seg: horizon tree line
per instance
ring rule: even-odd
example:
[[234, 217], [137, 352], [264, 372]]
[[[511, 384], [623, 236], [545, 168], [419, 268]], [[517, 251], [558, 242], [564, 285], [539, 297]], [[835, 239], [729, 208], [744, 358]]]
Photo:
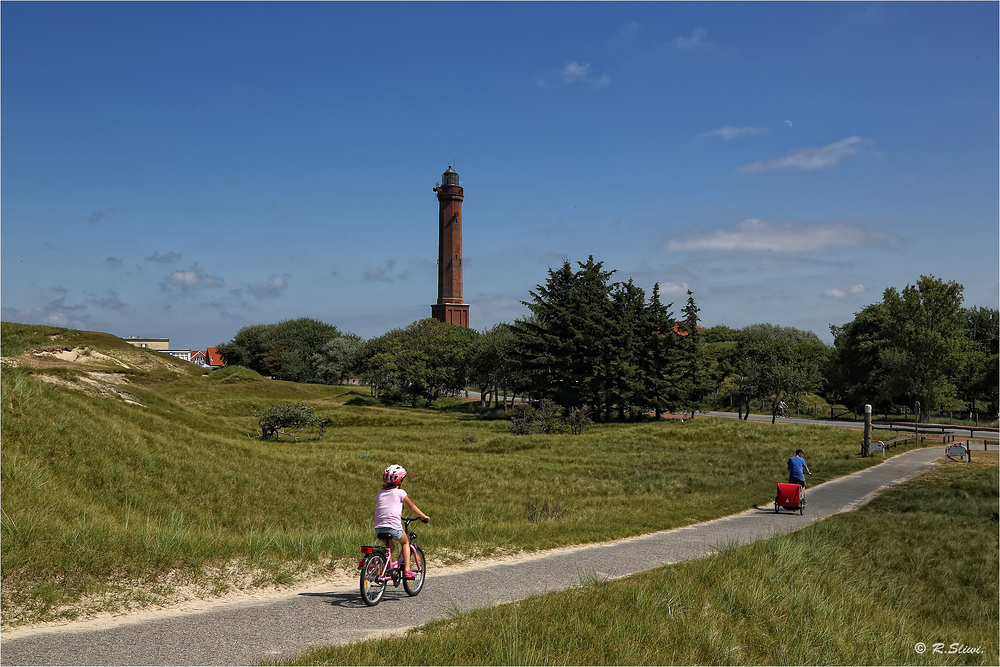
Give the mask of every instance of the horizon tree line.
[[963, 285], [926, 276], [900, 290], [887, 288], [881, 301], [859, 310], [852, 321], [830, 328], [834, 343], [828, 346], [813, 332], [763, 323], [736, 330], [723, 325], [701, 328], [698, 308], [691, 290], [678, 318], [661, 298], [659, 283], [648, 294], [632, 281], [612, 281], [614, 274], [591, 256], [575, 268], [567, 259], [522, 301], [530, 314], [480, 332], [427, 318], [367, 340], [309, 317], [241, 328], [231, 342], [217, 346], [228, 364], [245, 366], [269, 377], [292, 381], [337, 384], [353, 377], [370, 386], [373, 398], [417, 406], [475, 386], [485, 407], [510, 409], [515, 398], [552, 402], [566, 413], [582, 410], [598, 421], [633, 420], [694, 411], [729, 402], [745, 420], [754, 404], [763, 404], [774, 420], [782, 403], [792, 404], [811, 392], [856, 409], [868, 402], [879, 412], [904, 412], [919, 400], [921, 418], [958, 400], [972, 411], [985, 407], [992, 415], [997, 413], [1000, 358], [1000, 318], [996, 309], [962, 306]]

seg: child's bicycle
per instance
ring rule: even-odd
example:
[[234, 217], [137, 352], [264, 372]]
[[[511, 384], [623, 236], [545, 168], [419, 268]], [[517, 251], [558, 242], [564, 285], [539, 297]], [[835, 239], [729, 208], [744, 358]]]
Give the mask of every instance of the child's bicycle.
[[426, 565], [423, 551], [416, 543], [417, 535], [409, 530], [409, 523], [420, 520], [416, 517], [408, 518], [403, 517], [404, 531], [408, 534], [410, 545], [410, 569], [416, 576], [412, 579], [403, 578], [402, 557], [402, 549], [397, 556], [396, 562], [390, 559], [390, 548], [386, 546], [362, 546], [363, 558], [359, 561], [360, 577], [360, 590], [363, 601], [368, 606], [376, 606], [383, 597], [387, 585], [390, 581], [397, 588], [401, 582], [407, 595], [416, 596], [423, 587], [426, 571]]

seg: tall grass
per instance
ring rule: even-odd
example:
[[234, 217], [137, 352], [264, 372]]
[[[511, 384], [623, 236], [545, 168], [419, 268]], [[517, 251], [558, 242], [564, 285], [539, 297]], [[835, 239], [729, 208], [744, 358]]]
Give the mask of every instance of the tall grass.
[[[451, 558], [608, 540], [687, 524], [736, 512], [770, 500], [774, 482], [785, 476], [784, 460], [797, 446], [805, 449], [817, 483], [878, 462], [859, 459], [860, 434], [840, 430], [704, 419], [679, 423], [599, 426], [580, 436], [512, 436], [503, 420], [481, 420], [466, 411], [396, 409], [351, 403], [368, 397], [367, 389], [276, 382], [236, 369], [213, 375], [158, 353], [138, 350], [107, 335], [60, 330], [53, 334], [73, 345], [81, 341], [117, 358], [138, 359], [139, 365], [117, 371], [139, 404], [84, 393], [83, 369], [3, 368], [0, 386], [2, 492], [0, 510], [3, 621], [6, 625], [74, 614], [78, 601], [125, 587], [154, 587], [166, 577], [182, 574], [196, 580], [206, 571], [244, 562], [260, 570], [259, 583], [289, 580], [305, 568], [348, 560], [370, 537], [371, 511], [382, 468], [398, 462], [411, 471], [405, 487], [433, 522], [420, 536], [431, 560], [437, 551]], [[251, 414], [276, 403], [302, 400], [332, 422], [320, 439], [313, 433], [298, 441], [264, 442], [247, 436], [257, 430]], [[51, 342], [50, 333], [4, 324], [3, 336], [30, 342]], [[55, 386], [38, 379], [54, 372], [64, 384]]]
[[[835, 516], [796, 533], [726, 550], [706, 559], [669, 566], [622, 580], [590, 583], [568, 591], [460, 615], [411, 631], [407, 637], [376, 640], [309, 652], [288, 664], [853, 664], [998, 665], [998, 590], [996, 513], [998, 492], [995, 455], [991, 464], [953, 465], [891, 490], [857, 512]], [[947, 654], [954, 649], [974, 652]]]

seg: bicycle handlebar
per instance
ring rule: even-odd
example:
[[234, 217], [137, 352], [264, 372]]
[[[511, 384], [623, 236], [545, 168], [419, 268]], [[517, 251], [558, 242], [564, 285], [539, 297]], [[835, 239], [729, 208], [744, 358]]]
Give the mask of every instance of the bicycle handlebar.
[[403, 517], [402, 519], [406, 528], [408, 528], [409, 523], [416, 521], [420, 521], [426, 524], [429, 523], [429, 518], [407, 517]]

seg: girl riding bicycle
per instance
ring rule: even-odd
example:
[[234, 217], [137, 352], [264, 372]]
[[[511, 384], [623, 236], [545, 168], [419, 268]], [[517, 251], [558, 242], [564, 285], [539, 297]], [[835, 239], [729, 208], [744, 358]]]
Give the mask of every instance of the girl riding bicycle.
[[401, 518], [403, 505], [419, 516], [424, 523], [429, 523], [429, 518], [409, 498], [407, 493], [399, 487], [408, 472], [400, 465], [391, 465], [383, 472], [383, 488], [377, 493], [374, 520], [375, 535], [388, 546], [391, 552], [393, 541], [398, 542], [402, 553], [403, 578], [412, 579], [416, 576], [410, 570], [410, 558], [409, 539], [403, 528]]

